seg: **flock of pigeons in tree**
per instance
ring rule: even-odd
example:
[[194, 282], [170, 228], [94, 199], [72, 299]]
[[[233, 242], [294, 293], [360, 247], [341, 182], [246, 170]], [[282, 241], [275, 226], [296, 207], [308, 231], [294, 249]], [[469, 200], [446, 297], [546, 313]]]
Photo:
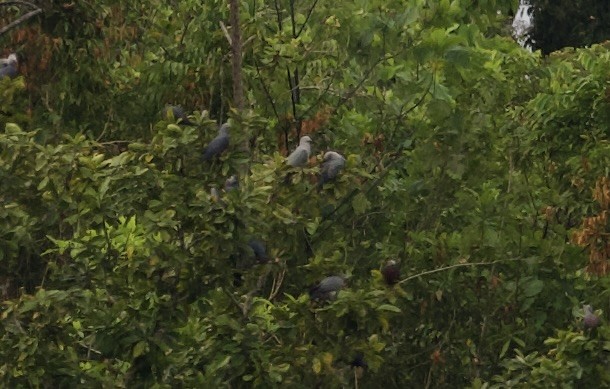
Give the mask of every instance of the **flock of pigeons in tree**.
[[[327, 151], [324, 155], [318, 182], [318, 190], [321, 190], [324, 184], [336, 179], [345, 166], [346, 160], [344, 156], [334, 151]], [[323, 279], [316, 285], [310, 289], [310, 295], [312, 299], [325, 300], [336, 298], [337, 293], [346, 285], [346, 279], [342, 276], [333, 275]], [[227, 122], [220, 126], [217, 136], [206, 146], [201, 158], [204, 162], [219, 156], [229, 147], [230, 139], [230, 126]], [[287, 157], [286, 164], [291, 167], [305, 167], [309, 160], [311, 152], [311, 144], [312, 140], [308, 135], [300, 138], [298, 147]], [[13, 79], [19, 74], [17, 55], [13, 53], [4, 58], [0, 58], [0, 80], [6, 77]], [[192, 126], [196, 124], [190, 120], [182, 107], [169, 105], [164, 108], [164, 116], [175, 120], [180, 124]], [[400, 267], [396, 261], [390, 260], [384, 266], [381, 271], [385, 281], [389, 285], [393, 285], [399, 282], [400, 276]], [[583, 325], [585, 329], [590, 330], [599, 326], [600, 320], [590, 305], [583, 305]], [[256, 239], [251, 239], [248, 244], [257, 262], [263, 263], [269, 260], [264, 243]], [[233, 175], [226, 180], [224, 190], [228, 192], [239, 188], [239, 182], [237, 176]], [[211, 195], [216, 202], [220, 201], [220, 197], [216, 188], [212, 188]]]
[[[318, 192], [322, 189], [323, 185], [336, 179], [345, 166], [346, 160], [344, 156], [334, 151], [327, 151], [324, 155], [320, 170], [320, 175], [318, 181]], [[346, 286], [346, 277], [334, 275], [323, 279], [309, 290], [310, 297], [315, 300], [330, 300], [336, 298], [339, 291]], [[219, 156], [229, 147], [230, 139], [230, 126], [227, 122], [220, 126], [217, 136], [208, 145], [203, 152], [202, 161], [208, 161]], [[312, 139], [308, 136], [302, 136], [296, 149], [286, 157], [286, 164], [292, 168], [306, 167], [310, 159]], [[400, 267], [396, 261], [390, 260], [384, 266], [381, 271], [383, 278], [388, 285], [394, 285], [400, 281]], [[172, 116], [179, 124], [188, 125], [195, 125], [188, 117], [181, 106], [165, 106], [164, 115], [168, 117]], [[260, 263], [266, 263], [268, 259], [265, 244], [258, 239], [252, 239], [247, 243], [253, 253], [256, 260]], [[583, 325], [585, 329], [590, 330], [599, 326], [600, 320], [590, 305], [583, 305]], [[238, 189], [239, 185], [237, 176], [233, 175], [225, 183], [225, 192]], [[215, 202], [220, 202], [220, 197], [216, 188], [212, 188], [211, 195]]]
[[[318, 191], [322, 190], [324, 185], [336, 179], [345, 166], [346, 160], [344, 156], [334, 151], [327, 151], [324, 155], [320, 170], [320, 174], [317, 186]], [[317, 300], [328, 300], [336, 298], [337, 294], [346, 284], [346, 277], [334, 275], [323, 279], [309, 291], [311, 298]], [[217, 135], [204, 149], [201, 159], [206, 162], [218, 157], [230, 146], [230, 126], [227, 122], [220, 126]], [[307, 166], [311, 153], [311, 147], [312, 139], [308, 136], [302, 136], [296, 149], [290, 153], [286, 159], [286, 165], [293, 168], [301, 168]], [[173, 105], [167, 105], [164, 110], [163, 114], [167, 118], [176, 120], [178, 124], [187, 125], [196, 125], [188, 117], [182, 107]], [[398, 283], [400, 276], [400, 269], [398, 264], [392, 260], [383, 267], [381, 272], [387, 284], [392, 285]], [[257, 239], [252, 239], [247, 243], [253, 253], [256, 260], [260, 263], [266, 263], [268, 259], [265, 244]], [[226, 180], [224, 188], [225, 192], [239, 189], [238, 177], [234, 175]], [[222, 203], [217, 188], [211, 188], [211, 197], [215, 202]]]

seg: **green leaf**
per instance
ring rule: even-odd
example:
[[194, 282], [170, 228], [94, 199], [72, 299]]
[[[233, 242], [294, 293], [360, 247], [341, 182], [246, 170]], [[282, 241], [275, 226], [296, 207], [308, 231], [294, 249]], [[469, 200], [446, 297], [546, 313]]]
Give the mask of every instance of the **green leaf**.
[[370, 207], [370, 203], [366, 197], [363, 193], [358, 193], [354, 198], [352, 201], [352, 207], [356, 215], [361, 215], [366, 212], [369, 208]]
[[400, 308], [397, 307], [393, 305], [387, 304], [382, 304], [376, 308], [376, 310], [381, 311], [387, 311], [399, 313], [401, 312]]
[[524, 284], [523, 287], [523, 295], [526, 297], [534, 297], [538, 295], [543, 290], [544, 286], [544, 282], [538, 279], [532, 279]]
[[134, 358], [138, 357], [142, 355], [146, 352], [148, 351], [148, 343], [145, 341], [140, 341], [134, 346], [133, 351], [132, 353]]

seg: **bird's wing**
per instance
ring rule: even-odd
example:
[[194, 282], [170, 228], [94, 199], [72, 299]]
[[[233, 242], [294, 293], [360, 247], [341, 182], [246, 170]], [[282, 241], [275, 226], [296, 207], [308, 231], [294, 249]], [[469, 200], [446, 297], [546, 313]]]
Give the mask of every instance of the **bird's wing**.
[[204, 160], [207, 160], [221, 153], [228, 147], [229, 143], [229, 137], [225, 135], [219, 135], [210, 142], [204, 152], [203, 157]]
[[344, 160], [338, 159], [329, 162], [328, 171], [328, 173], [331, 178], [335, 178], [344, 166]]
[[13, 78], [15, 77], [17, 73], [15, 68], [13, 66], [9, 65], [8, 65], [0, 68], [0, 78], [7, 76], [11, 78]]
[[340, 159], [335, 159], [333, 160], [325, 161], [322, 165], [320, 172], [321, 172], [321, 176], [320, 185], [322, 185], [328, 181], [334, 179], [338, 174], [344, 165], [344, 161]]
[[308, 159], [308, 154], [307, 150], [301, 147], [298, 147], [288, 156], [287, 161], [288, 165], [295, 167], [305, 165]]

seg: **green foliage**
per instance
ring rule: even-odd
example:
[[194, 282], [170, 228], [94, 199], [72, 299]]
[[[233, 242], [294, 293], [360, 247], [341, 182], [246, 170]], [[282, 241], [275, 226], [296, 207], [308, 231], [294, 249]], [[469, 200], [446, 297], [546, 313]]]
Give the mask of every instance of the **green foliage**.
[[[55, 42], [38, 54], [50, 71], [8, 81], [1, 109], [15, 113], [0, 135], [0, 249], [2, 308], [0, 312], [0, 380], [4, 386], [201, 387], [343, 387], [403, 387], [524, 386], [547, 382], [566, 386], [605, 382], [606, 325], [587, 333], [578, 332], [578, 307], [585, 301], [607, 313], [607, 277], [584, 272], [588, 253], [570, 242], [572, 230], [584, 218], [601, 212], [588, 189], [607, 174], [608, 48], [601, 46], [553, 55], [545, 61], [497, 33], [514, 1], [359, 1], [338, 7], [331, 3], [241, 2], [247, 110], [230, 111], [229, 45], [225, 36], [227, 6], [216, 1], [144, 2], [128, 6], [115, 2], [77, 3], [67, 9], [49, 2], [36, 44]], [[318, 192], [315, 184], [323, 154], [328, 148], [346, 155], [347, 165], [337, 179]], [[286, 167], [282, 155], [304, 133], [314, 138], [311, 163], [303, 169]], [[329, 275], [346, 275], [348, 285], [331, 301], [311, 301], [307, 289]], [[231, 146], [217, 160], [201, 163], [201, 152], [227, 118], [231, 124]], [[184, 104], [196, 125], [187, 127], [156, 119], [165, 102]], [[380, 269], [389, 258], [399, 260], [403, 280], [392, 288], [385, 285]], [[239, 189], [214, 195], [209, 191], [239, 171]], [[270, 261], [258, 263], [248, 243], [252, 238], [265, 242]], [[47, 96], [25, 116], [24, 95]], [[361, 376], [351, 362], [360, 355], [367, 366]]]

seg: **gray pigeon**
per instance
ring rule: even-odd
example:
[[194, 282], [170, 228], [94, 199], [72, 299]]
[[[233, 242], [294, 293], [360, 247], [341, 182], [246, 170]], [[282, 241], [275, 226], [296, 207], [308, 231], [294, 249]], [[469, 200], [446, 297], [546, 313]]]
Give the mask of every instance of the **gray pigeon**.
[[309, 292], [311, 299], [327, 300], [336, 298], [338, 293], [345, 285], [345, 278], [340, 276], [330, 276], [325, 278], [317, 285], [311, 288]]
[[15, 54], [11, 54], [5, 59], [1, 59], [0, 75], [0, 79], [7, 77], [11, 78], [11, 79], [15, 78], [18, 74], [17, 66], [18, 66], [17, 56]]
[[287, 165], [294, 167], [302, 167], [306, 166], [311, 152], [311, 148], [310, 144], [312, 141], [309, 136], [304, 136], [300, 138], [299, 145], [287, 158]]
[[216, 187], [212, 187], [210, 190], [210, 198], [211, 198], [213, 202], [217, 203], [221, 201], [219, 192], [218, 191]]
[[214, 157], [218, 156], [228, 148], [229, 144], [229, 130], [230, 126], [228, 123], [224, 123], [220, 128], [218, 134], [208, 145], [204, 151], [202, 157], [202, 161], [207, 162]]
[[184, 110], [181, 106], [170, 105], [166, 105], [163, 112], [164, 119], [173, 119], [179, 124], [187, 125], [191, 126], [195, 124], [190, 121]]
[[248, 246], [253, 250], [254, 254], [254, 256], [257, 262], [262, 263], [267, 262], [269, 259], [267, 254], [265, 244], [261, 241], [256, 239], [252, 239], [248, 242]]
[[318, 184], [318, 189], [321, 189], [323, 185], [329, 181], [334, 180], [342, 169], [344, 168], [346, 160], [342, 155], [333, 151], [329, 151], [324, 154], [324, 157], [320, 171], [321, 175]]
[[398, 263], [394, 260], [388, 260], [381, 270], [384, 280], [388, 285], [393, 285], [399, 282], [400, 278], [400, 267]]
[[224, 188], [225, 192], [228, 192], [239, 188], [239, 183], [238, 179], [236, 175], [232, 175], [225, 181]]
[[591, 305], [583, 305], [584, 315], [583, 320], [584, 328], [587, 329], [593, 329], [599, 326], [600, 322], [600, 320], [598, 316], [594, 313], [592, 308]]

